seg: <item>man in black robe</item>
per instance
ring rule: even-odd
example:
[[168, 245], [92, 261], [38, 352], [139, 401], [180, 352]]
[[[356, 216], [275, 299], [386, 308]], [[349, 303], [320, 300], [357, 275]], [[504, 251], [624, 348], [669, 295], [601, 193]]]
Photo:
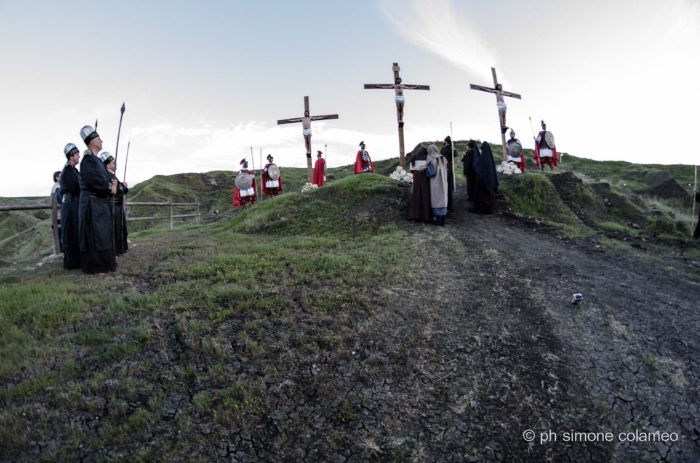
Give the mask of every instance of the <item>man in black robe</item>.
[[406, 158], [413, 176], [412, 191], [409, 213], [409, 219], [425, 223], [430, 223], [432, 219], [430, 188], [430, 181], [425, 170], [427, 161], [427, 150], [422, 144], [418, 144], [411, 153], [408, 154]]
[[469, 212], [484, 214], [492, 214], [496, 205], [496, 192], [498, 189], [499, 183], [496, 169], [490, 146], [487, 142], [482, 142], [480, 155], [475, 159], [474, 166], [476, 177], [474, 204], [474, 208], [469, 210]]
[[67, 161], [60, 175], [60, 192], [62, 196], [62, 204], [60, 204], [61, 220], [61, 241], [64, 254], [63, 267], [68, 270], [80, 268], [80, 245], [79, 222], [80, 180], [80, 174], [76, 167], [80, 159], [80, 153], [78, 148], [73, 143], [69, 143], [65, 146], [64, 151]]
[[467, 144], [467, 150], [463, 156], [462, 160], [464, 167], [464, 174], [467, 180], [468, 201], [473, 202], [475, 196], [474, 192], [476, 184], [476, 175], [474, 167], [474, 162], [478, 155], [478, 148], [476, 144], [472, 139]]
[[118, 257], [123, 254], [128, 250], [126, 217], [124, 207], [124, 198], [128, 191], [128, 185], [119, 181], [115, 174], [116, 168], [116, 162], [113, 156], [107, 152], [103, 152], [101, 158], [109, 174], [111, 180], [117, 180], [117, 193], [111, 199], [114, 203], [114, 214], [113, 219], [114, 223], [115, 253]]
[[102, 148], [102, 140], [94, 129], [89, 126], [84, 126], [80, 132], [83, 140], [88, 148], [83, 154], [83, 158], [80, 165], [80, 200], [79, 204], [80, 212], [79, 224], [80, 228], [80, 260], [83, 271], [87, 273], [104, 273], [116, 270], [116, 263], [113, 245], [113, 227], [111, 213], [110, 195], [115, 195], [117, 191], [117, 182], [111, 180], [107, 171], [98, 155]]
[[453, 153], [451, 137], [447, 136], [444, 140], [444, 144], [440, 152], [447, 160], [448, 200], [448, 205], [447, 209], [449, 213], [453, 213], [453, 192], [455, 188], [454, 180], [453, 165], [453, 159], [457, 157], [456, 149]]

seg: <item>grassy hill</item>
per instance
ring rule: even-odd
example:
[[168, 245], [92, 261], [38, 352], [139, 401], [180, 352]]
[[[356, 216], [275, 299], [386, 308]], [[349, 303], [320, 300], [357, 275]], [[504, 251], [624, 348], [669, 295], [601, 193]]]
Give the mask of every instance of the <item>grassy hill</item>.
[[[580, 234], [598, 230], [636, 234], [648, 234], [680, 238], [689, 236], [691, 222], [693, 166], [638, 165], [625, 162], [595, 161], [564, 154], [562, 163], [555, 173], [539, 173], [532, 159], [532, 150], [525, 150], [528, 166], [526, 175], [504, 179], [502, 189], [513, 212], [558, 224], [571, 233]], [[132, 187], [129, 196], [130, 201], [166, 202], [170, 196], [174, 202], [194, 202], [196, 197], [200, 202], [202, 215], [209, 218], [215, 209], [227, 217], [237, 214], [231, 204], [235, 173], [231, 171], [214, 171], [202, 174], [180, 174], [169, 176], [157, 176]], [[21, 233], [37, 226], [41, 220], [48, 220], [48, 211], [0, 212], [0, 265], [21, 261], [31, 261], [51, 253], [51, 239], [42, 239], [38, 233]], [[284, 191], [282, 196], [299, 191], [306, 181], [306, 168], [283, 168]], [[129, 208], [129, 215], [134, 217], [165, 216], [168, 211], [163, 207], [136, 206]], [[130, 222], [130, 232], [167, 228], [167, 220]], [[328, 169], [327, 178], [329, 184], [353, 175], [353, 165]], [[398, 166], [398, 158], [375, 162], [377, 174], [386, 176]], [[47, 198], [0, 198], [0, 204], [45, 202]], [[457, 160], [456, 178], [459, 183], [465, 181], [461, 163]], [[177, 207], [175, 214], [194, 213], [194, 207]], [[497, 162], [502, 156], [500, 145], [493, 145], [492, 149]], [[456, 141], [455, 145], [460, 155], [466, 148], [466, 141]], [[194, 219], [176, 219], [176, 225], [194, 223]], [[575, 179], [560, 174], [572, 173]], [[46, 230], [45, 224], [35, 230]]]

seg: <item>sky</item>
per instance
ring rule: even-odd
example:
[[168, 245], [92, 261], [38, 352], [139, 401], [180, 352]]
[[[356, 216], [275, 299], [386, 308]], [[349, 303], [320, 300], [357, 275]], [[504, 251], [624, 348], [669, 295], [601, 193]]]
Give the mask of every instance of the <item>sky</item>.
[[[469, 89], [469, 83], [493, 86], [490, 68], [495, 67], [505, 90], [523, 95], [521, 100], [507, 98], [508, 122], [527, 149], [533, 146], [530, 117], [536, 133], [542, 119], [555, 135], [558, 151], [593, 159], [668, 164], [700, 164], [697, 148], [681, 141], [697, 131], [700, 96], [700, 0], [610, 0], [564, 1], [388, 0], [230, 1], [148, 0], [48, 1], [0, 0], [0, 158], [0, 196], [44, 196], [50, 191], [52, 174], [64, 166], [63, 146], [69, 142], [85, 149], [78, 131], [98, 119], [105, 150], [115, 155], [121, 103], [126, 103], [120, 140], [117, 175], [132, 185], [157, 175], [237, 169], [245, 156], [259, 167], [260, 155], [273, 154], [284, 175], [284, 167], [305, 167], [306, 160], [301, 124], [277, 125], [276, 120], [302, 116], [304, 96], [309, 95], [312, 115], [339, 114], [339, 120], [313, 122], [312, 148], [325, 151], [330, 168], [353, 163], [360, 141], [364, 141], [374, 161], [399, 156], [396, 113], [392, 90], [363, 90], [364, 83], [392, 84], [392, 62], [399, 63], [404, 84], [431, 85], [431, 91], [406, 91], [405, 117], [406, 152], [423, 140], [441, 140], [452, 131], [455, 139], [477, 138], [499, 143], [500, 135], [495, 95]], [[130, 139], [128, 166], [124, 161]]]

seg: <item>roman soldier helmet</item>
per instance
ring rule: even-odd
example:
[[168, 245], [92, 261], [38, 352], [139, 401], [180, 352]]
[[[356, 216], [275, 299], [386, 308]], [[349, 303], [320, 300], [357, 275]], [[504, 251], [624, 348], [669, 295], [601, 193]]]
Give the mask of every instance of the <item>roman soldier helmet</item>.
[[359, 145], [360, 147], [364, 147], [365, 145], [364, 141], [361, 141]]
[[94, 139], [99, 137], [99, 134], [90, 126], [85, 126], [81, 129], [80, 133], [81, 137], [86, 145], [87, 146], [89, 146], [90, 142]]
[[541, 126], [543, 130], [546, 130], [546, 125], [544, 121], [542, 120], [541, 122]]
[[321, 158], [323, 154], [322, 151], [318, 150], [317, 151], [317, 157], [320, 158]]
[[79, 153], [79, 149], [77, 148], [75, 144], [69, 143], [64, 147], [64, 153], [67, 159], [73, 156], [74, 155]]
[[102, 160], [105, 165], [109, 164], [114, 158], [111, 154], [105, 151], [103, 151], [100, 155], [101, 160]]
[[270, 154], [268, 154], [266, 160], [267, 158], [268, 162], [273, 162], [273, 156]]
[[510, 132], [510, 136], [513, 137], [515, 137], [515, 133], [513, 129], [511, 128]]
[[240, 162], [239, 164], [244, 168], [247, 168], [248, 166], [248, 164], [246, 158], [243, 158]]

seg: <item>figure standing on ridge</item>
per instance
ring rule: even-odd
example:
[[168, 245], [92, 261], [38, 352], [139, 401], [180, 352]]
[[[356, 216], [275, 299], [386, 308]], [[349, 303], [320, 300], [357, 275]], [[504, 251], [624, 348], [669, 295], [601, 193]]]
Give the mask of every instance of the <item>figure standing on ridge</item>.
[[369, 154], [365, 147], [364, 141], [360, 142], [360, 149], [357, 153], [354, 174], [369, 173], [374, 173], [374, 167]]
[[430, 180], [430, 191], [431, 211], [435, 218], [435, 225], [444, 226], [446, 222], [446, 218], [448, 203], [447, 160], [440, 153], [436, 146], [431, 142], [427, 149], [427, 155], [426, 174]]
[[256, 198], [257, 199], [255, 177], [254, 172], [248, 169], [248, 163], [245, 158], [240, 161], [241, 168], [236, 176], [234, 189], [233, 202], [234, 207], [241, 208], [255, 204]]
[[507, 162], [517, 165], [521, 172], [524, 173], [526, 164], [523, 150], [521, 142], [515, 137], [515, 132], [511, 127], [510, 134], [510, 138], [507, 142]]
[[318, 150], [317, 153], [317, 160], [314, 167], [313, 184], [315, 184], [319, 187], [325, 186], [326, 176], [326, 164], [322, 151]]
[[496, 193], [498, 190], [499, 183], [491, 148], [489, 143], [483, 142], [481, 147], [481, 151], [475, 159], [474, 164], [476, 182], [474, 193], [474, 208], [468, 211], [481, 214], [492, 214], [496, 206]]
[[114, 218], [115, 255], [119, 256], [127, 252], [128, 248], [128, 242], [127, 238], [128, 234], [124, 204], [125, 195], [129, 193], [128, 184], [120, 182], [116, 176], [116, 159], [107, 152], [103, 152], [101, 158], [107, 170], [112, 181], [117, 181], [117, 192], [112, 199], [114, 202]]
[[51, 192], [51, 197], [55, 196], [55, 200], [57, 205], [56, 213], [57, 231], [57, 235], [59, 238], [59, 248], [60, 252], [63, 252], [63, 245], [61, 241], [62, 230], [61, 223], [61, 213], [62, 195], [60, 191], [60, 179], [61, 171], [56, 171], [53, 175], [54, 184], [52, 185]]
[[540, 167], [543, 172], [545, 164], [549, 165], [551, 171], [552, 169], [558, 165], [558, 160], [559, 160], [556, 148], [554, 137], [552, 133], [546, 130], [546, 124], [541, 120], [541, 125], [542, 129], [535, 139], [535, 143], [534, 158], [538, 167]]
[[278, 166], [274, 164], [272, 155], [268, 153], [267, 159], [268, 163], [264, 167], [262, 171], [262, 188], [264, 196], [277, 196], [283, 189], [281, 173]]
[[61, 241], [64, 254], [63, 267], [68, 270], [80, 268], [80, 245], [79, 222], [80, 180], [80, 174], [75, 166], [79, 163], [80, 157], [80, 151], [74, 144], [69, 143], [65, 146], [64, 151], [67, 161], [61, 173], [60, 180], [60, 189], [63, 199], [60, 205], [61, 209]]
[[452, 213], [453, 211], [453, 192], [455, 188], [454, 180], [453, 165], [453, 161], [457, 156], [456, 150], [453, 149], [451, 137], [449, 135], [444, 138], [444, 144], [440, 152], [447, 161], [447, 167], [448, 201], [447, 212]]
[[117, 180], [111, 180], [108, 172], [98, 155], [102, 148], [102, 141], [98, 133], [91, 126], [84, 126], [80, 132], [82, 139], [88, 148], [83, 154], [83, 158], [80, 165], [80, 185], [81, 191], [79, 203], [80, 213], [79, 221], [80, 225], [80, 260], [83, 271], [87, 273], [104, 273], [116, 270], [116, 264], [113, 241], [113, 226], [109, 195], [117, 195]]

